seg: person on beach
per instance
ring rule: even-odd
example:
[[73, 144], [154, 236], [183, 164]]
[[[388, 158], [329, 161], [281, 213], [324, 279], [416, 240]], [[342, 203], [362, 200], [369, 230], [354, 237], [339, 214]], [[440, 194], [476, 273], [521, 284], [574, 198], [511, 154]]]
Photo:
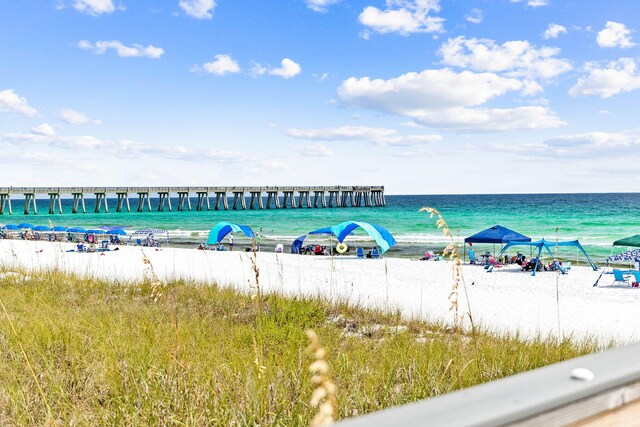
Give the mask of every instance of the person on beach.
[[260, 251], [260, 247], [262, 235], [261, 237], [260, 233], [256, 233], [255, 238], [255, 242], [256, 250], [259, 251]]
[[228, 238], [228, 242], [230, 249], [228, 250], [233, 251], [234, 245], [234, 238], [232, 233], [229, 233]]

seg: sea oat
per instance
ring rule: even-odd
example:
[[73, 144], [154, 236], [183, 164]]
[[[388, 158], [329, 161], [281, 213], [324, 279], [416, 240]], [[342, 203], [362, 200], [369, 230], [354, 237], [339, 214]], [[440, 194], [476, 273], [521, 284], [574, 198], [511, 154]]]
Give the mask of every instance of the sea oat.
[[[448, 298], [451, 305], [450, 310], [454, 311], [454, 321], [457, 326], [459, 319], [459, 288], [462, 283], [466, 296], [466, 288], [464, 285], [464, 280], [459, 251], [447, 222], [442, 215], [437, 209], [429, 207], [423, 207], [418, 212], [426, 212], [430, 214], [430, 218], [437, 217], [436, 224], [437, 227], [449, 241], [443, 252], [443, 256], [449, 258], [452, 262], [452, 272], [453, 280], [451, 293]], [[467, 295], [467, 301], [468, 315], [473, 329], [473, 320]]]
[[312, 375], [311, 382], [315, 386], [310, 402], [312, 407], [317, 408], [317, 412], [310, 424], [313, 427], [330, 425], [334, 422], [335, 418], [337, 404], [336, 397], [337, 388], [331, 380], [329, 366], [326, 360], [327, 352], [320, 344], [317, 334], [313, 330], [309, 329], [305, 332], [311, 343], [307, 350], [315, 360], [310, 364], [309, 370]]

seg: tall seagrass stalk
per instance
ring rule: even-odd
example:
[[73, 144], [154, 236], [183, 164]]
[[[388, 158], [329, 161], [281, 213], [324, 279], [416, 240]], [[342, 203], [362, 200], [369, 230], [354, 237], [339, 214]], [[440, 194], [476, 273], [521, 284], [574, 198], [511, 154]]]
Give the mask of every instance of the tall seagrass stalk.
[[[559, 293], [559, 277], [561, 272], [559, 268], [556, 268], [556, 295], [557, 315], [558, 333], [559, 339], [563, 339], [562, 338], [560, 319]], [[558, 261], [558, 250], [559, 246], [558, 239], [558, 232], [559, 228], [557, 226], [555, 230], [556, 236], [556, 243], [555, 248], [554, 261]]]
[[454, 324], [457, 328], [460, 319], [459, 314], [459, 304], [458, 306], [460, 284], [462, 285], [467, 303], [467, 314], [469, 318], [473, 333], [475, 330], [471, 309], [466, 286], [464, 279], [462, 270], [459, 250], [456, 244], [450, 229], [442, 215], [437, 209], [429, 207], [423, 207], [418, 212], [426, 212], [430, 214], [430, 218], [437, 217], [436, 224], [437, 228], [441, 230], [443, 234], [449, 241], [443, 252], [443, 257], [448, 257], [452, 264], [452, 270], [453, 280], [451, 293], [448, 298], [451, 304], [450, 310], [454, 311]]
[[330, 425], [334, 422], [337, 411], [337, 404], [336, 395], [337, 389], [330, 376], [330, 369], [326, 359], [327, 357], [327, 352], [321, 345], [317, 335], [313, 330], [309, 329], [304, 331], [311, 342], [307, 350], [314, 360], [309, 366], [309, 370], [312, 375], [311, 381], [314, 387], [310, 402], [311, 406], [317, 409], [317, 413], [311, 421], [310, 426], [315, 427]]

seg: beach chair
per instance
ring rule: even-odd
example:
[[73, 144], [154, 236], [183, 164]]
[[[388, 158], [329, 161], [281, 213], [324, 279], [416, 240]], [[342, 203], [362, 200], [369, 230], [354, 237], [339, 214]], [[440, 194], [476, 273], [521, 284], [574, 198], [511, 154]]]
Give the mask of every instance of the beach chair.
[[364, 258], [365, 256], [363, 248], [359, 247], [356, 250], [356, 254], [358, 258]]
[[380, 253], [377, 247], [375, 248], [373, 248], [371, 254], [372, 258], [380, 258]]
[[478, 260], [477, 259], [475, 255], [475, 253], [473, 249], [469, 249], [468, 253], [469, 257], [469, 263], [472, 264], [476, 264]]
[[101, 243], [101, 248], [104, 252], [104, 250], [109, 250], [108, 244], [109, 246], [109, 241], [107, 240], [102, 240]]
[[613, 284], [619, 283], [624, 284], [628, 284], [627, 280], [624, 274], [621, 270], [614, 269], [613, 272], [614, 277], [614, 281]]
[[640, 271], [635, 271], [633, 272], [634, 280], [634, 287], [640, 287]]
[[77, 244], [77, 251], [79, 252], [83, 252], [84, 250], [84, 246], [81, 242], [80, 244]]

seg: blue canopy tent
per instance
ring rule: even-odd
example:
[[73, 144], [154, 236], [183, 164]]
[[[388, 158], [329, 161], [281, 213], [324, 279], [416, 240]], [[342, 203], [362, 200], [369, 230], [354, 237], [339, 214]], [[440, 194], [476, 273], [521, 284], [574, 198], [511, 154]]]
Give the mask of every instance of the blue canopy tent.
[[531, 242], [531, 238], [499, 225], [494, 226], [482, 231], [469, 237], [465, 238], [464, 243], [497, 243], [502, 244], [510, 241]]
[[350, 221], [345, 221], [330, 228], [332, 232], [340, 243], [353, 231], [358, 228], [362, 228], [369, 236], [373, 238], [380, 248], [382, 253], [386, 252], [391, 247], [395, 245], [396, 241], [388, 230], [381, 226], [364, 222]]
[[[540, 260], [540, 256], [544, 248], [551, 257], [555, 257], [554, 256], [551, 250], [556, 247], [575, 247], [582, 252], [594, 271], [598, 270], [598, 268], [588, 255], [578, 240], [566, 241], [560, 241], [556, 242], [543, 239], [532, 242], [512, 241], [508, 241], [498, 256], [498, 258], [509, 248], [513, 246], [530, 246], [538, 249], [538, 253], [536, 259], [536, 263], [532, 275], [535, 276]], [[493, 265], [488, 270], [490, 273], [493, 269]], [[563, 274], [567, 272], [561, 268]]]
[[305, 238], [309, 235], [334, 235], [333, 231], [332, 231], [331, 227], [325, 227], [311, 231], [307, 234], [301, 236], [294, 240], [291, 246], [291, 254], [299, 254], [304, 242]]
[[[464, 239], [464, 243], [470, 246], [474, 243], [503, 244], [509, 241], [515, 241], [530, 242], [532, 238], [516, 232], [500, 225], [496, 225], [487, 229], [486, 229]], [[463, 251], [463, 261], [466, 256], [466, 251]], [[470, 259], [472, 256], [471, 251], [470, 253]], [[495, 246], [493, 251], [495, 254]]]
[[211, 229], [207, 242], [207, 245], [212, 245], [220, 243], [229, 233], [234, 232], [241, 232], [248, 237], [254, 239], [255, 235], [253, 231], [249, 226], [243, 225], [234, 224], [227, 222], [220, 222]]

